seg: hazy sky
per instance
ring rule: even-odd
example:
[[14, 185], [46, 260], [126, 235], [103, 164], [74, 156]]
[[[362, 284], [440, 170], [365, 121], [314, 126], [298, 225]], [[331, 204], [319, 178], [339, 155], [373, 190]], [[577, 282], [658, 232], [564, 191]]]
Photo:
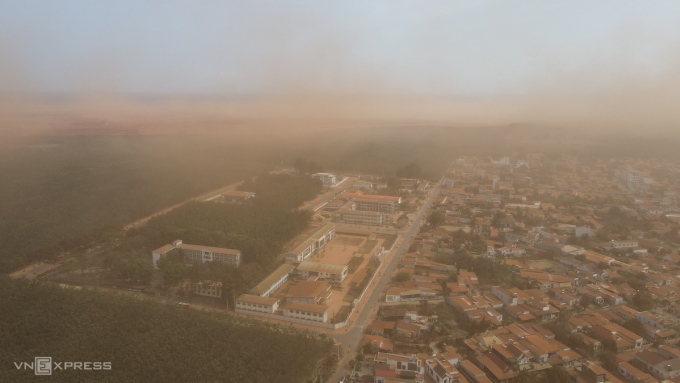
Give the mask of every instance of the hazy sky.
[[188, 1], [4, 0], [0, 5], [0, 91], [131, 92], [221, 94], [231, 95], [329, 92], [343, 94], [388, 94], [502, 97], [538, 94], [554, 86], [569, 94], [572, 84], [595, 89], [629, 78], [660, 82], [670, 74], [677, 77], [680, 47], [680, 1], [477, 1], [262, 1]]

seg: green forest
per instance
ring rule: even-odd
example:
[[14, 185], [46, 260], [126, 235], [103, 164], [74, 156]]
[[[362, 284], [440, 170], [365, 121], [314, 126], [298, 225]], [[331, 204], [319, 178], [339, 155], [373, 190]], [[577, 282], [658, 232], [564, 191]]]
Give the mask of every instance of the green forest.
[[567, 129], [559, 130], [517, 124], [497, 127], [406, 126], [379, 126], [299, 132], [273, 131], [265, 135], [226, 125], [219, 133], [142, 136], [40, 136], [0, 143], [0, 237], [4, 250], [0, 259], [0, 273], [13, 271], [35, 260], [54, 259], [62, 252], [86, 248], [114, 237], [124, 225], [166, 207], [227, 184], [238, 181], [276, 166], [301, 167], [304, 158], [305, 171], [363, 172], [390, 177], [398, 174], [436, 179], [457, 156], [470, 154], [494, 156], [543, 151], [551, 158], [558, 158], [562, 153], [573, 152], [585, 159], [634, 154], [639, 157], [658, 156], [677, 158], [677, 137], [656, 140], [617, 135], [594, 136], [588, 132]]
[[[242, 148], [238, 142], [212, 141], [195, 137], [155, 136], [149, 137], [121, 136], [117, 137], [42, 137], [0, 146], [0, 241], [4, 245], [0, 261], [0, 272], [11, 272], [35, 260], [54, 259], [62, 252], [84, 248], [105, 240], [127, 224], [163, 208], [262, 171], [272, 165], [257, 154]], [[190, 149], [194, 144], [204, 150], [194, 151]]]
[[2, 275], [0, 282], [0, 376], [0, 382], [36, 381], [33, 371], [17, 370], [13, 362], [32, 361], [35, 356], [50, 356], [55, 361], [75, 361], [112, 362], [111, 371], [54, 371], [49, 382], [304, 382], [324, 368], [329, 372], [332, 368], [333, 342], [327, 337], [281, 327], [269, 326], [219, 313], [193, 310], [140, 298], [90, 290], [78, 290], [22, 281], [13, 281]]
[[160, 264], [166, 286], [176, 285], [182, 278], [219, 280], [239, 293], [257, 282], [276, 266], [274, 262], [283, 249], [284, 245], [307, 228], [311, 218], [310, 212], [297, 209], [300, 204], [316, 196], [321, 190], [320, 181], [304, 175], [264, 174], [248, 180], [241, 187], [256, 193], [256, 197], [241, 204], [229, 204], [217, 202], [190, 202], [168, 213], [152, 219], [145, 226], [129, 231], [122, 243], [105, 253], [106, 264], [118, 277], [144, 283], [148, 282], [151, 271], [150, 251], [180, 238], [186, 243], [238, 249], [242, 251], [242, 264], [236, 271], [221, 264], [209, 265], [186, 265], [180, 253], [165, 257]]

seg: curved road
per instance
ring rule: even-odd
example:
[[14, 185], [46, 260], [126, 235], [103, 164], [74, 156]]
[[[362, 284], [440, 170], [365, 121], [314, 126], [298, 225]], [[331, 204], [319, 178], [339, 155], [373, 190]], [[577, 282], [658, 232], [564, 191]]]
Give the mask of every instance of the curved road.
[[333, 339], [342, 345], [343, 349], [343, 355], [334, 374], [329, 378], [328, 382], [333, 383], [337, 382], [350, 371], [347, 367], [349, 362], [353, 357], [360, 344], [363, 337], [365, 327], [369, 320], [376, 313], [378, 300], [384, 290], [390, 281], [391, 276], [403, 255], [407, 250], [413, 237], [421, 226], [430, 207], [434, 199], [439, 193], [439, 183], [437, 183], [430, 192], [419, 214], [414, 220], [410, 228], [402, 238], [401, 242], [395, 250], [390, 260], [379, 279], [371, 295], [367, 297], [365, 302], [359, 304], [364, 306], [355, 322], [346, 333], [338, 334], [327, 334]]

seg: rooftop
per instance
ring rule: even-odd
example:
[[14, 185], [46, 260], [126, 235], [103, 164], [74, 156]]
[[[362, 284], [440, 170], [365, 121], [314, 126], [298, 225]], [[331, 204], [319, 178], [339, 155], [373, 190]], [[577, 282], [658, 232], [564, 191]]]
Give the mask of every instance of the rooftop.
[[254, 287], [250, 291], [259, 295], [267, 290], [283, 276], [291, 272], [296, 266], [289, 264], [283, 264], [270, 274]]

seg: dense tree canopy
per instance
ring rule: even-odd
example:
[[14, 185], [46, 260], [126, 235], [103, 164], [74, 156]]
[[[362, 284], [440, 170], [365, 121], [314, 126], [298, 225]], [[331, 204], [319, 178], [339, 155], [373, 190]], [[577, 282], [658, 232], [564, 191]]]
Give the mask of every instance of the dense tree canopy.
[[198, 311], [145, 299], [87, 290], [62, 289], [55, 286], [9, 280], [5, 277], [0, 277], [0, 363], [0, 382], [34, 381], [33, 371], [16, 370], [12, 363], [24, 361], [31, 362], [35, 356], [51, 356], [54, 361], [107, 361], [112, 363], [111, 371], [55, 371], [48, 381], [55, 382], [301, 382], [313, 375], [324, 360], [331, 361], [332, 341], [325, 337], [278, 327], [267, 326], [250, 320], [243, 320], [220, 313]]
[[228, 204], [217, 202], [190, 202], [168, 213], [150, 220], [145, 226], [129, 231], [122, 243], [106, 253], [107, 264], [116, 276], [141, 282], [147, 282], [150, 274], [150, 251], [178, 239], [186, 243], [238, 249], [242, 252], [242, 264], [236, 271], [221, 265], [185, 265], [181, 257], [167, 257], [160, 265], [163, 272], [166, 285], [175, 285], [183, 278], [219, 280], [239, 293], [256, 283], [275, 267], [274, 261], [282, 251], [284, 245], [307, 228], [311, 217], [310, 212], [296, 209], [302, 202], [315, 196], [321, 189], [320, 182], [308, 176], [273, 175], [265, 174], [243, 184], [242, 189], [256, 192], [256, 197], [241, 204]]
[[[105, 240], [110, 233], [120, 230], [124, 225], [160, 209], [207, 191], [242, 179], [265, 169], [265, 164], [252, 159], [252, 154], [232, 143], [204, 140], [199, 137], [122, 137], [77, 137], [45, 138], [0, 148], [0, 178], [4, 181], [0, 191], [0, 238], [4, 250], [0, 257], [0, 272], [13, 271], [32, 261], [55, 258], [62, 252], [89, 246]], [[191, 146], [200, 146], [203, 150], [188, 155]]]

